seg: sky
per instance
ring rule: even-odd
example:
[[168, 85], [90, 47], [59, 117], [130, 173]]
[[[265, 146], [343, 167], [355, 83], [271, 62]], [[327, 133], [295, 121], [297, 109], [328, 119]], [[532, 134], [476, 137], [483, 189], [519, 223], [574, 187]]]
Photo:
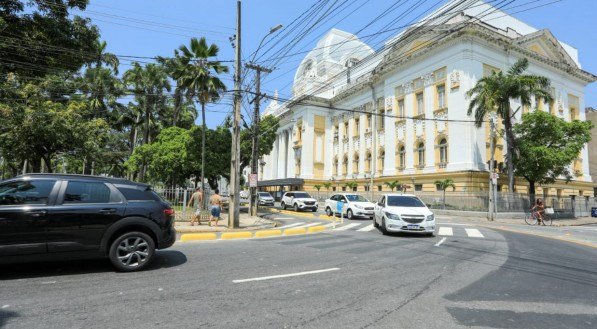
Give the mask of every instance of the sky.
[[[281, 99], [290, 97], [293, 78], [297, 67], [306, 54], [328, 30], [334, 27], [355, 34], [374, 49], [378, 49], [388, 39], [399, 32], [399, 28], [415, 21], [449, 0], [324, 0], [329, 5], [318, 9], [317, 14], [325, 17], [303, 36], [298, 38], [298, 30], [291, 31], [292, 23], [302, 20], [299, 16], [316, 4], [318, 0], [244, 0], [242, 4], [242, 16], [241, 45], [243, 62], [250, 60], [263, 37], [267, 35], [271, 27], [281, 24], [286, 27], [267, 37], [255, 58], [255, 62], [275, 68], [273, 72], [262, 78], [262, 92], [271, 95], [278, 89]], [[172, 56], [175, 49], [184, 44], [188, 44], [191, 37], [203, 37], [220, 48], [219, 59], [223, 61], [233, 61], [234, 51], [229, 38], [235, 34], [236, 18], [236, 0], [91, 0], [87, 10], [76, 14], [91, 18], [94, 24], [99, 27], [102, 39], [108, 42], [108, 51], [120, 56], [122, 73], [129, 69], [132, 61], [137, 60], [143, 63], [152, 62], [151, 56]], [[597, 39], [593, 34], [597, 29], [597, 20], [593, 19], [597, 8], [597, 0], [493, 0], [488, 2], [503, 6], [503, 10], [537, 29], [547, 28], [560, 40], [578, 49], [582, 69], [597, 75]], [[227, 94], [220, 103], [208, 106], [206, 123], [212, 128], [222, 123], [225, 117], [232, 109], [232, 94]], [[597, 107], [597, 82], [586, 87], [585, 106]], [[233, 62], [226, 62], [231, 72], [221, 77], [229, 89], [233, 89]], [[242, 112], [245, 120], [250, 121], [250, 105], [245, 104]], [[245, 85], [252, 86], [252, 75], [247, 75]], [[334, 5], [335, 10], [324, 16], [326, 9]], [[262, 109], [268, 104], [264, 101]]]

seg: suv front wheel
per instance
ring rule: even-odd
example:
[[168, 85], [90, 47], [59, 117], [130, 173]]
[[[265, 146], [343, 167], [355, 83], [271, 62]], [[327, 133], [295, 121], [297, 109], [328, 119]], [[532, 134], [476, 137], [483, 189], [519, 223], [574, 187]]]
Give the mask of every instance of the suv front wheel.
[[109, 258], [115, 268], [120, 271], [127, 272], [135, 271], [143, 269], [149, 265], [153, 259], [155, 254], [155, 244], [152, 238], [146, 234], [141, 232], [128, 232], [117, 237], [111, 244], [109, 252]]

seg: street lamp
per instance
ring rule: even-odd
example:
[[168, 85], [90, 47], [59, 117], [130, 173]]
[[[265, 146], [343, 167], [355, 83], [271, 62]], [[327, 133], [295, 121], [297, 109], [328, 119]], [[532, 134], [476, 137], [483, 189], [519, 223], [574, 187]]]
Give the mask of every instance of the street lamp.
[[279, 24], [275, 26], [270, 28], [269, 33], [264, 36], [261, 40], [251, 59], [250, 63], [253, 63], [256, 56], [256, 55], [262, 46], [263, 43], [266, 38], [270, 35], [281, 29], [284, 26], [281, 24]]

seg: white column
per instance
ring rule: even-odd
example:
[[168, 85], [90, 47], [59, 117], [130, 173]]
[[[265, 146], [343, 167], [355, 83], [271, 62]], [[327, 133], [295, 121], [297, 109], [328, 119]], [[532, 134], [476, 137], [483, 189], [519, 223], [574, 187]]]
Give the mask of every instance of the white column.
[[287, 160], [288, 158], [287, 165], [287, 176], [290, 177], [295, 177], [295, 166], [294, 147], [294, 142], [292, 139], [292, 129], [288, 130], [288, 153]]
[[285, 132], [283, 131], [282, 131], [279, 136], [279, 140], [280, 140], [279, 144], [278, 159], [278, 163], [277, 167], [278, 173], [277, 177], [280, 178], [286, 178], [285, 176], [287, 148]]
[[269, 170], [270, 168], [271, 179], [275, 179], [278, 178], [278, 161], [279, 141], [279, 135], [276, 135], [276, 139], [275, 140], [273, 149], [270, 158], [270, 165]]

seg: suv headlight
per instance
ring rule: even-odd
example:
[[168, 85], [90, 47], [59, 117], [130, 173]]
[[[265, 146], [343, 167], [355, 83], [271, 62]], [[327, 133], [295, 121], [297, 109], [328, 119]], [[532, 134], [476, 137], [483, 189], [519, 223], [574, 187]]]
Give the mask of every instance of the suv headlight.
[[400, 216], [398, 215], [386, 212], [385, 213], [386, 217], [389, 219], [396, 220], [400, 220]]
[[434, 219], [434, 214], [430, 214], [432, 215], [428, 215], [426, 218], [427, 221], [433, 221]]

